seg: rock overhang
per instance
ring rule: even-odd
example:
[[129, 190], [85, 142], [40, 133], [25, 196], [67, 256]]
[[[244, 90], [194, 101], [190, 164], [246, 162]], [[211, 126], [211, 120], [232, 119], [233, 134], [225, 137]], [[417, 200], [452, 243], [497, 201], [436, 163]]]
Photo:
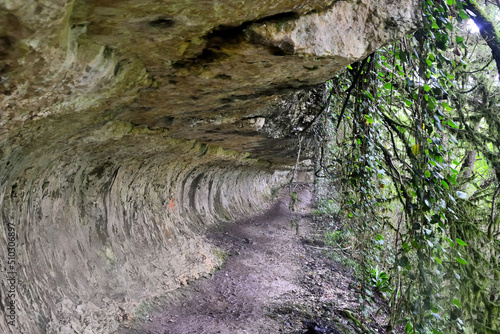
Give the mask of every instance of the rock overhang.
[[[16, 225], [20, 290], [17, 297], [20, 332], [94, 333], [115, 331], [119, 323], [116, 314], [132, 313], [143, 300], [172, 291], [188, 281], [207, 274], [220, 263], [211, 245], [202, 237], [206, 227], [263, 209], [274, 195], [273, 188], [289, 179], [285, 168], [296, 161], [297, 136], [314, 121], [322, 109], [326, 94], [323, 82], [349, 64], [419, 27], [419, 0], [387, 0], [307, 1], [273, 0], [252, 1], [108, 0], [9, 0], [0, 4], [0, 221], [0, 239], [4, 245], [8, 223]], [[0, 330], [17, 332], [1, 318]], [[2, 245], [0, 261], [4, 265], [8, 255]]]
[[[277, 158], [280, 154], [265, 155], [264, 151], [277, 145], [275, 134], [266, 132], [276, 119], [289, 116], [280, 109], [280, 104], [299, 90], [307, 91], [321, 84], [351, 63], [366, 56], [388, 42], [403, 36], [418, 27], [419, 2], [415, 0], [395, 1], [309, 1], [305, 4], [287, 0], [241, 2], [221, 1], [63, 1], [47, 3], [9, 1], [1, 22], [6, 58], [3, 63], [4, 99], [0, 105], [4, 111], [1, 122], [5, 131], [27, 121], [63, 113], [70, 119], [79, 117], [78, 111], [86, 113], [107, 110], [116, 120], [165, 131], [172, 137], [190, 139], [251, 153], [253, 157]], [[280, 150], [283, 158], [293, 156], [292, 149]], [[316, 93], [318, 106], [324, 97]]]

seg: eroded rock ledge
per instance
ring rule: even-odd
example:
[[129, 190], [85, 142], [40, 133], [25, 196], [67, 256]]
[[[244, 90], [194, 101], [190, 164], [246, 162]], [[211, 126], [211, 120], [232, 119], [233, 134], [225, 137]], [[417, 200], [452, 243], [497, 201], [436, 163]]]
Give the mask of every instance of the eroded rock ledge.
[[[7, 333], [110, 333], [117, 329], [122, 313], [133, 314], [140, 303], [151, 297], [161, 295], [213, 270], [221, 262], [212, 246], [202, 237], [206, 227], [221, 221], [234, 219], [267, 207], [274, 188], [289, 178], [287, 168], [295, 160], [296, 136], [320, 113], [325, 97], [322, 83], [348, 64], [367, 55], [383, 45], [417, 28], [419, 0], [310, 0], [306, 1], [272, 0], [253, 1], [107, 0], [8, 0], [0, 3], [0, 263], [2, 270], [0, 331]], [[9, 226], [16, 230], [16, 327], [8, 326], [8, 283], [4, 274], [7, 267]]]

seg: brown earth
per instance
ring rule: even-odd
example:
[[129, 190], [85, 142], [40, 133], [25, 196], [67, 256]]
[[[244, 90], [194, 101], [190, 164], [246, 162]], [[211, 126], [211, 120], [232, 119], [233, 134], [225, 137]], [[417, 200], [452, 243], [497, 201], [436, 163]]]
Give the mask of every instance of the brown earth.
[[[227, 259], [224, 266], [209, 278], [193, 282], [174, 294], [146, 305], [134, 315], [126, 315], [124, 323], [117, 333], [183, 334], [192, 333], [202, 334], [257, 333], [348, 333], [355, 332], [353, 322], [345, 318], [344, 309], [354, 310], [358, 308], [357, 285], [350, 272], [326, 256], [322, 229], [312, 214], [312, 187], [305, 185], [295, 185], [293, 190], [298, 193], [298, 200], [292, 212], [288, 192], [284, 190], [270, 209], [249, 219], [221, 225], [207, 235]], [[382, 328], [376, 323], [370, 326], [383, 333]]]

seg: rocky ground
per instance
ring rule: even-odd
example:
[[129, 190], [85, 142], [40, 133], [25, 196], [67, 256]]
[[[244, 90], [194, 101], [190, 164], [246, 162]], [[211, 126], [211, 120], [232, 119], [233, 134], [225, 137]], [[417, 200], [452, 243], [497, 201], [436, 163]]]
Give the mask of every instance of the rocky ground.
[[270, 209], [249, 219], [222, 225], [206, 234], [220, 250], [220, 256], [226, 258], [225, 265], [209, 278], [190, 283], [181, 291], [138, 308], [136, 315], [121, 315], [123, 323], [118, 333], [190, 334], [269, 333], [308, 334], [321, 333], [326, 334], [367, 332], [382, 333], [383, 311], [378, 313], [380, 319], [359, 324], [359, 284], [350, 271], [332, 259], [332, 248], [326, 246], [324, 236], [325, 224], [312, 213], [313, 197], [311, 187], [307, 185], [295, 185], [293, 190], [298, 194], [296, 204], [290, 209], [289, 189], [284, 190]]

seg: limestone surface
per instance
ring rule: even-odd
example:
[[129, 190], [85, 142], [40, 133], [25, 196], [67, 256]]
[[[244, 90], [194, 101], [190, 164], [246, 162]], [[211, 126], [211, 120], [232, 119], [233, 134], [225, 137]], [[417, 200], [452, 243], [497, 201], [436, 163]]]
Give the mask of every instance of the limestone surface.
[[150, 298], [163, 295], [213, 271], [222, 261], [219, 251], [203, 237], [207, 227], [265, 209], [279, 184], [289, 180], [290, 167], [296, 160], [297, 136], [318, 118], [326, 97], [324, 82], [354, 61], [362, 59], [380, 47], [419, 28], [419, 0], [69, 0], [0, 0], [0, 271], [0, 333], [113, 333], [123, 319], [120, 314], [133, 314]]

